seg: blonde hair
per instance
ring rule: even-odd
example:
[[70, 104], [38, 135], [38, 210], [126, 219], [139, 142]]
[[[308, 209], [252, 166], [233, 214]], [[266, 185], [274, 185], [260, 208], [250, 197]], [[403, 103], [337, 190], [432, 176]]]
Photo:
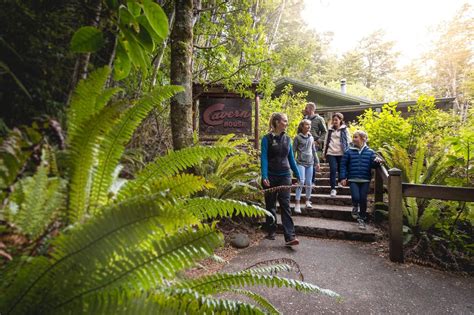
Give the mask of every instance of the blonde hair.
[[357, 135], [362, 138], [363, 141], [366, 142], [368, 141], [368, 136], [366, 132], [361, 130], [357, 130], [353, 133], [353, 137], [355, 135]]
[[276, 127], [276, 122], [282, 120], [283, 117], [287, 117], [287, 115], [283, 113], [277, 112], [271, 115], [269, 122], [269, 131], [274, 131]]
[[304, 124], [309, 124], [311, 127], [311, 121], [308, 119], [303, 119], [299, 124], [297, 130], [298, 133], [302, 133]]

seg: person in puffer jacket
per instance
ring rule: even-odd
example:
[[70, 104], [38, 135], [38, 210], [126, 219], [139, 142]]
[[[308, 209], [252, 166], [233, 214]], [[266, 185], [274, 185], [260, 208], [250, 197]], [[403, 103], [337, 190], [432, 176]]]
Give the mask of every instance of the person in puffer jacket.
[[341, 163], [341, 183], [344, 187], [349, 183], [351, 194], [353, 207], [352, 212], [353, 219], [358, 219], [359, 227], [361, 229], [365, 229], [365, 221], [367, 218], [367, 195], [369, 188], [372, 174], [371, 173], [371, 169], [379, 166], [382, 161], [382, 159], [377, 156], [375, 152], [366, 145], [368, 138], [365, 132], [358, 130], [353, 135], [353, 147], [350, 147], [344, 154]]

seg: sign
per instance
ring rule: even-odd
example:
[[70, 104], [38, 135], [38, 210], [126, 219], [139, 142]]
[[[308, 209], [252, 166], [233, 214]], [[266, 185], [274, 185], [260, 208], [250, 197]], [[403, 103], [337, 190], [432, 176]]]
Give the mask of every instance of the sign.
[[199, 124], [199, 131], [200, 135], [223, 135], [231, 133], [252, 135], [252, 105], [250, 99], [236, 98], [209, 98], [203, 97], [199, 99], [199, 111], [200, 115]]

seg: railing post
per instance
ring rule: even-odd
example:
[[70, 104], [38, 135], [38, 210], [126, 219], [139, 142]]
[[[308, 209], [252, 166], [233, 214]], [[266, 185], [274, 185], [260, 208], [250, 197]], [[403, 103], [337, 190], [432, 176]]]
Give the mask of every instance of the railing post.
[[401, 170], [393, 168], [388, 171], [389, 175], [388, 183], [389, 197], [389, 245], [390, 261], [397, 262], [403, 263], [404, 258], [403, 255], [403, 222], [402, 199], [402, 191]]

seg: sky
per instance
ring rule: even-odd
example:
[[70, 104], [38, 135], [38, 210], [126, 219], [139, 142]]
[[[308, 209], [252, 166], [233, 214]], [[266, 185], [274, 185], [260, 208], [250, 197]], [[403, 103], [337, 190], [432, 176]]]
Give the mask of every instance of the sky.
[[325, 32], [329, 31], [334, 33], [332, 47], [335, 53], [341, 54], [355, 47], [360, 39], [378, 29], [383, 29], [386, 33], [386, 39], [396, 42], [395, 49], [400, 52], [399, 65], [409, 64], [410, 60], [415, 59], [430, 48], [430, 43], [436, 38], [434, 29], [438, 24], [451, 19], [464, 3], [474, 4], [474, 0], [304, 0], [305, 6], [302, 17], [309, 27], [315, 29], [319, 32]]

